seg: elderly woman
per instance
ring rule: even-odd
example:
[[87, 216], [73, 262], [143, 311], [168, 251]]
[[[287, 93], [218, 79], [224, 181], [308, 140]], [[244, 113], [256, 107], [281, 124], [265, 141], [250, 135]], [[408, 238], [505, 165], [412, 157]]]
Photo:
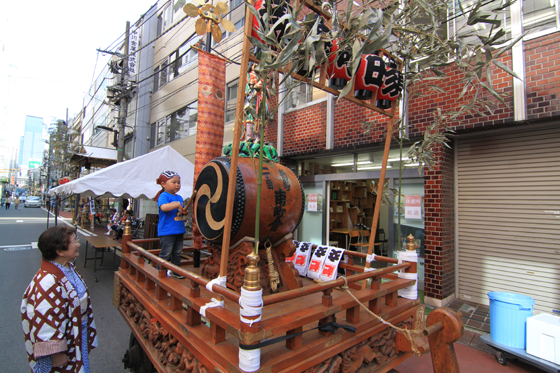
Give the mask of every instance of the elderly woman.
[[78, 257], [80, 244], [76, 236], [76, 229], [65, 226], [56, 226], [48, 229], [41, 234], [38, 240], [38, 247], [42, 254], [41, 267], [25, 291], [21, 305], [22, 323], [29, 363], [33, 373], [53, 372], [62, 372], [89, 373], [89, 351], [97, 346], [97, 337], [88, 290], [83, 278], [79, 275], [71, 261]]

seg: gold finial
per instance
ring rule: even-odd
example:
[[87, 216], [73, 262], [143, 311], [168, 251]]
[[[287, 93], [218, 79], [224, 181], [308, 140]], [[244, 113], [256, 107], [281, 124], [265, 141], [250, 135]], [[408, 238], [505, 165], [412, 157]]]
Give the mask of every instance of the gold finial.
[[124, 228], [123, 235], [131, 235], [131, 223], [129, 219], [128, 218], [125, 222], [125, 226]]
[[415, 241], [415, 237], [411, 234], [410, 233], [407, 237], [408, 242], [406, 246], [407, 246], [407, 251], [416, 251], [416, 246], [414, 242]]
[[260, 270], [257, 265], [258, 261], [260, 260], [260, 256], [253, 252], [251, 252], [247, 257], [248, 266], [245, 269], [244, 285], [243, 286], [244, 290], [257, 291], [261, 288], [260, 283]]

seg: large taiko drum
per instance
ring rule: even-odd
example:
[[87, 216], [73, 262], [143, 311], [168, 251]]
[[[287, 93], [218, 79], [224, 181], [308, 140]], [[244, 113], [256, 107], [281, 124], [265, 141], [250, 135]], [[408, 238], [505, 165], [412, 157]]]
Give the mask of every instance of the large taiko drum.
[[[304, 202], [303, 189], [298, 179], [290, 169], [278, 163], [272, 162], [264, 162], [263, 169], [260, 211], [259, 239], [263, 244], [267, 241], [274, 243], [286, 235], [294, 231], [301, 220], [304, 210]], [[195, 187], [197, 191], [194, 208], [196, 223], [203, 237], [214, 244], [221, 245], [226, 215], [226, 208], [230, 171], [230, 157], [218, 157], [206, 164], [199, 174]], [[255, 224], [257, 197], [258, 160], [250, 158], [239, 158], [236, 179], [236, 187], [232, 219], [231, 237], [230, 241], [232, 245], [244, 237], [255, 237]]]

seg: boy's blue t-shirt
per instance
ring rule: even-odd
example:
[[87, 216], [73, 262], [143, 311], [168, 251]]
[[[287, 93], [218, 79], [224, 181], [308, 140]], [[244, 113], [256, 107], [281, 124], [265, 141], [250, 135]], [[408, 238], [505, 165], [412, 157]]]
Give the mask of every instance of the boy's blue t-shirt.
[[159, 216], [158, 229], [158, 236], [163, 236], [179, 234], [184, 234], [186, 233], [184, 220], [178, 220], [178, 221], [174, 219], [177, 217], [178, 209], [174, 209], [168, 212], [162, 211], [160, 207], [164, 204], [177, 201], [183, 203], [182, 197], [178, 195], [174, 195], [166, 192], [162, 192], [158, 199]]

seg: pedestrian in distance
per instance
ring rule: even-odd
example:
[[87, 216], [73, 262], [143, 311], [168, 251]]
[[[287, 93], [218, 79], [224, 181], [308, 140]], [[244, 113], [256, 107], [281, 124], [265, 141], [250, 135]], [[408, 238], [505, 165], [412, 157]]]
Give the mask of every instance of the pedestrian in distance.
[[20, 203], [19, 195], [18, 197], [17, 195], [14, 202], [15, 204], [15, 209], [17, 210]]
[[5, 206], [5, 207], [8, 211], [10, 208], [10, 206], [13, 200], [11, 196], [9, 196], [6, 201]]
[[[187, 212], [184, 206], [182, 197], [176, 194], [181, 189], [180, 176], [176, 172], [167, 170], [161, 173], [156, 181], [162, 188], [154, 198], [157, 201], [159, 210], [158, 235], [160, 239], [160, 258], [170, 262], [180, 267], [181, 255], [183, 247], [183, 239], [185, 232], [185, 225], [183, 221], [183, 214]], [[182, 279], [185, 277], [168, 270], [168, 276]]]
[[4, 207], [3, 206], [5, 205], [6, 199], [7, 198], [3, 197], [1, 198], [1, 202], [0, 206]]
[[76, 236], [76, 229], [66, 226], [56, 226], [48, 229], [41, 234], [38, 240], [38, 247], [42, 255], [41, 266], [24, 293], [20, 309], [26, 349], [32, 373], [46, 372], [53, 373], [90, 373], [89, 358], [90, 351], [97, 346], [97, 336], [88, 289], [85, 282], [72, 263], [79, 255], [80, 244]]

